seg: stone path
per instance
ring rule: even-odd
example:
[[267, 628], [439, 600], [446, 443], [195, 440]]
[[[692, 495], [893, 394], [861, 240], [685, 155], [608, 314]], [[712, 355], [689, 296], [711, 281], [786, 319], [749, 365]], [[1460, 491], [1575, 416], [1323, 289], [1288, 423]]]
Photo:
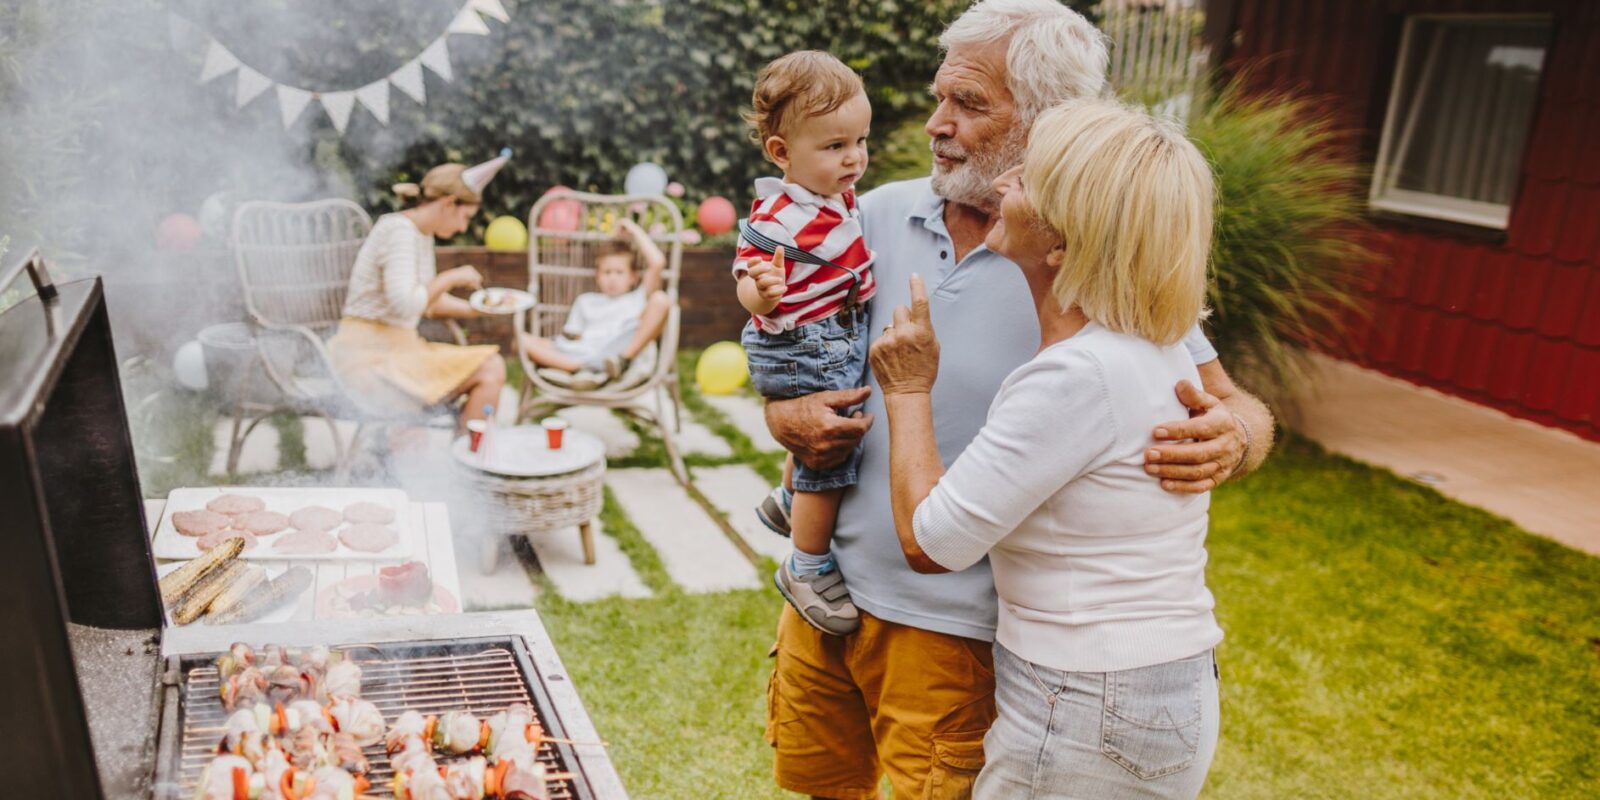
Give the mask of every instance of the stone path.
[[754, 470], [743, 464], [725, 466], [696, 468], [693, 472], [693, 484], [727, 520], [753, 550], [778, 561], [789, 555], [791, 548], [790, 540], [773, 532], [760, 522], [753, 509], [771, 489], [769, 482]]
[[[630, 598], [648, 598], [651, 594], [614, 538], [605, 534], [596, 522], [595, 536], [596, 564], [590, 565], [583, 564], [580, 534], [575, 527], [535, 537], [529, 541], [538, 559], [539, 566], [561, 596], [569, 600], [584, 602], [615, 596]], [[501, 571], [523, 569], [514, 558], [502, 559]], [[527, 579], [524, 572], [521, 576], [525, 583]]]
[[721, 396], [705, 395], [706, 402], [726, 415], [732, 424], [748, 437], [756, 448], [763, 451], [778, 451], [783, 449], [771, 435], [766, 426], [762, 401], [751, 395], [741, 393], [732, 395]]
[[645, 540], [654, 547], [671, 579], [689, 592], [699, 593], [738, 589], [753, 589], [761, 586], [752, 563], [728, 538], [720, 526], [684, 490], [667, 469], [625, 469], [609, 471], [605, 480], [613, 495]]

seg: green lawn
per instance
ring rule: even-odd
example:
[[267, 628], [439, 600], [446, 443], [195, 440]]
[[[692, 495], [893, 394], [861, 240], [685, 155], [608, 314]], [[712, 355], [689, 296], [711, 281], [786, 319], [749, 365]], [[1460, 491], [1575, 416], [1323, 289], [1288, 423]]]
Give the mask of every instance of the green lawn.
[[[1476, 798], [1600, 797], [1600, 560], [1561, 547], [1397, 477], [1335, 457], [1291, 435], [1260, 473], [1215, 494], [1209, 578], [1227, 638], [1219, 652], [1223, 671], [1223, 739], [1205, 796], [1209, 798]], [[761, 739], [768, 650], [781, 601], [774, 590], [691, 597], [674, 589], [648, 546], [609, 502], [606, 524], [659, 597], [574, 605], [547, 593], [539, 607], [633, 795], [646, 798], [744, 798], [782, 796], [770, 783], [771, 753]]]

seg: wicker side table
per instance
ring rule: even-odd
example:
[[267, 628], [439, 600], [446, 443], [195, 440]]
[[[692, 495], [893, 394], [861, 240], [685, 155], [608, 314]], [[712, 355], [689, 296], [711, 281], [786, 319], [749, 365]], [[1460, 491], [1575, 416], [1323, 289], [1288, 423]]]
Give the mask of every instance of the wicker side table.
[[480, 567], [486, 575], [498, 567], [503, 538], [507, 536], [531, 536], [577, 525], [580, 533], [585, 564], [595, 564], [593, 523], [603, 505], [603, 482], [606, 462], [602, 458], [575, 472], [541, 477], [517, 477], [477, 469], [457, 461], [456, 468], [468, 484], [485, 496], [490, 536], [484, 537], [480, 557]]

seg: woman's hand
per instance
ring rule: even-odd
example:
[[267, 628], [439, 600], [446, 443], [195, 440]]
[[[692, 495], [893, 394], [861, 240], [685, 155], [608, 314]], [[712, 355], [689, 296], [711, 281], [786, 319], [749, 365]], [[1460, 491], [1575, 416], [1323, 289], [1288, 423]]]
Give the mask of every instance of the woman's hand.
[[452, 288], [460, 288], [477, 289], [482, 288], [483, 278], [480, 272], [470, 265], [465, 265], [449, 269], [441, 275], [446, 278], [448, 286]]
[[910, 280], [911, 307], [899, 306], [893, 311], [893, 321], [870, 347], [870, 359], [874, 374], [885, 397], [898, 394], [930, 393], [938, 372], [939, 347], [930, 318], [928, 297], [920, 275], [913, 274]]

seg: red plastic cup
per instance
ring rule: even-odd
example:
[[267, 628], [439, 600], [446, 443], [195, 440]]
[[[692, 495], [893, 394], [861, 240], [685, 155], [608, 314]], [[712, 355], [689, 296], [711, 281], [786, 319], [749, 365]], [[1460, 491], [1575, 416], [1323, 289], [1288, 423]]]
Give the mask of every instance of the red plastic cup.
[[487, 424], [486, 420], [469, 420], [466, 424], [469, 437], [469, 450], [474, 453], [478, 452]]
[[553, 416], [542, 419], [541, 426], [545, 429], [549, 450], [560, 450], [563, 444], [564, 432], [567, 428], [569, 423], [563, 418]]

